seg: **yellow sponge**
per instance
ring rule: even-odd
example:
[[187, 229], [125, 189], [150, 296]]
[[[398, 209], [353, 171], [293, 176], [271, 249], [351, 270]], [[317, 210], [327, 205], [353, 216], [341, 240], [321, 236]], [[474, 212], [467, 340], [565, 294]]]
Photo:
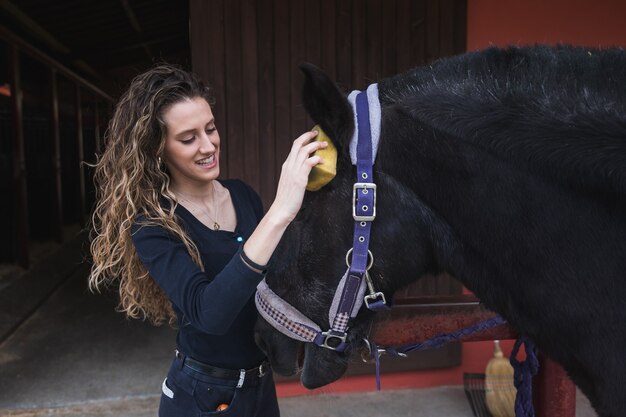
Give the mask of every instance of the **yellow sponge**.
[[324, 149], [320, 149], [314, 153], [323, 159], [323, 163], [317, 165], [313, 167], [309, 175], [308, 182], [306, 189], [309, 191], [317, 191], [332, 180], [336, 174], [337, 150], [332, 142], [318, 124], [312, 129], [319, 132], [318, 133], [315, 140], [328, 142], [328, 146]]

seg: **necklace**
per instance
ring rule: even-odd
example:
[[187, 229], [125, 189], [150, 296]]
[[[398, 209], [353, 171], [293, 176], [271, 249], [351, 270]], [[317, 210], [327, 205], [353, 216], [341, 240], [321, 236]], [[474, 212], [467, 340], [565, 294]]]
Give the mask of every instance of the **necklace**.
[[215, 215], [211, 217], [210, 211], [208, 206], [201, 207], [188, 198], [190, 197], [180, 192], [175, 192], [176, 195], [180, 197], [180, 200], [184, 201], [190, 204], [198, 210], [199, 214], [205, 214], [213, 224], [211, 228], [215, 231], [219, 231], [221, 227], [218, 221], [217, 222], [219, 211], [219, 205], [216, 201], [215, 194], [215, 188], [214, 184], [211, 184], [212, 188], [211, 192], [212, 198], [212, 202], [215, 207]]

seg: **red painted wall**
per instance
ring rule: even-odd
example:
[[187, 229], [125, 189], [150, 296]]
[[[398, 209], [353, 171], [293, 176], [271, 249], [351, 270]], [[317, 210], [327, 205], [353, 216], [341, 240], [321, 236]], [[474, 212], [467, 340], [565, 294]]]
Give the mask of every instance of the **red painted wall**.
[[492, 45], [503, 46], [511, 44], [526, 44], [545, 43], [549, 44], [566, 43], [585, 46], [626, 46], [626, 1], [621, 0], [468, 0], [467, 11], [467, 51], [486, 47]]

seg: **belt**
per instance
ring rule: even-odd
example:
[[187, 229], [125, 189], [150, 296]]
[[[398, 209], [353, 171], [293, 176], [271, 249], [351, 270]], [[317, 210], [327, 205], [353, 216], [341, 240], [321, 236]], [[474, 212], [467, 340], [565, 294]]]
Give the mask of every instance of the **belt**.
[[182, 365], [201, 373], [218, 378], [234, 380], [238, 381], [237, 388], [243, 386], [245, 380], [255, 377], [259, 378], [265, 375], [269, 367], [269, 363], [265, 361], [255, 368], [234, 370], [221, 368], [206, 364], [196, 360], [176, 350], [176, 356], [182, 363]]

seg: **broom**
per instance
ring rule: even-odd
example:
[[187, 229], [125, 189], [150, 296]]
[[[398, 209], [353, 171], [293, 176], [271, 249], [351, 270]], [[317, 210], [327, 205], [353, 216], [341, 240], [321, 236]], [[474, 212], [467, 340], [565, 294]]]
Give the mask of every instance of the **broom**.
[[516, 395], [516, 389], [514, 385], [514, 371], [508, 359], [504, 357], [498, 340], [495, 340], [494, 357], [490, 359], [487, 365], [485, 373], [485, 397], [486, 405], [493, 417], [515, 417], [514, 407]]

